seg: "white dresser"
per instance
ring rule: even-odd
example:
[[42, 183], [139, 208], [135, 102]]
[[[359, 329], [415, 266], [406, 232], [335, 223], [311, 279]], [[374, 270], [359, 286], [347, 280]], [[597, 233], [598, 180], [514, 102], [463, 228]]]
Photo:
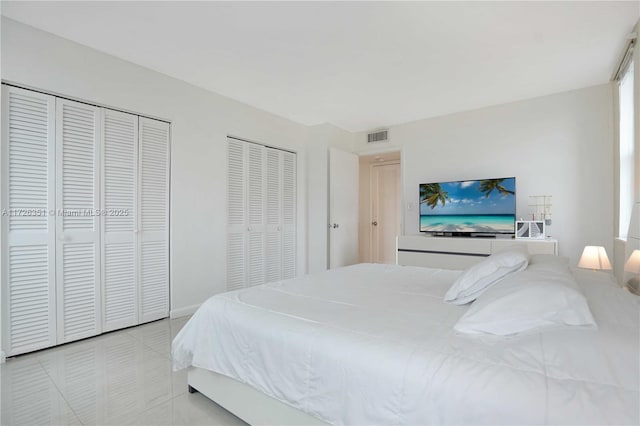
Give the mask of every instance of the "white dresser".
[[456, 238], [419, 236], [398, 236], [397, 241], [397, 264], [447, 269], [465, 269], [486, 257], [509, 246], [518, 245], [526, 245], [530, 254], [545, 254], [558, 255], [558, 241], [553, 239], [535, 240], [496, 238]]

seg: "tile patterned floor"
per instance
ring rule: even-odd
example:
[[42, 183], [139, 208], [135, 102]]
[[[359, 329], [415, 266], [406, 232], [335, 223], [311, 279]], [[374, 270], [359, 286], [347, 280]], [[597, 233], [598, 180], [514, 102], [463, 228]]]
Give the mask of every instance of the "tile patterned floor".
[[5, 364], [0, 365], [0, 424], [8, 425], [247, 425], [202, 395], [188, 393], [186, 371], [172, 372], [170, 352], [171, 341], [189, 318], [179, 318], [172, 320], [163, 320], [46, 350], [9, 359]]

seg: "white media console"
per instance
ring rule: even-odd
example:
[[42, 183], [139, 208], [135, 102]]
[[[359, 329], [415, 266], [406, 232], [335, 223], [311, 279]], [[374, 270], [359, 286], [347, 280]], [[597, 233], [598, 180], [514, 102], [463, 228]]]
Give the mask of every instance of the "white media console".
[[558, 255], [558, 241], [553, 239], [537, 240], [532, 239], [490, 238], [460, 238], [417, 236], [398, 236], [397, 241], [397, 255], [396, 264], [403, 265], [421, 266], [445, 269], [465, 269], [495, 252], [512, 245], [526, 245], [530, 254], [545, 254]]

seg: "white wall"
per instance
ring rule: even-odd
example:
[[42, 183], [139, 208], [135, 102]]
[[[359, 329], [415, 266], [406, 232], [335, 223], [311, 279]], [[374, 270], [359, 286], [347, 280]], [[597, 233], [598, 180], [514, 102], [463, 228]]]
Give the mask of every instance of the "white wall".
[[[551, 235], [559, 240], [560, 255], [571, 256], [572, 263], [577, 263], [583, 247], [588, 244], [605, 246], [609, 254], [613, 255], [613, 151], [612, 86], [608, 84], [564, 93], [394, 126], [390, 128], [390, 148], [402, 148], [404, 193], [405, 203], [414, 203], [410, 212], [405, 204], [404, 231], [406, 235], [418, 234], [419, 213], [417, 208], [419, 183], [425, 182], [517, 176], [517, 216], [528, 217], [528, 195], [552, 194], [553, 198]], [[368, 151], [363, 133], [355, 138], [355, 150], [361, 153]]]
[[102, 53], [92, 49], [2, 17], [1, 76], [5, 80], [88, 101], [170, 120], [172, 125], [171, 187], [172, 278], [171, 299], [172, 316], [188, 313], [212, 294], [226, 290], [226, 210], [226, 136], [233, 135], [298, 152], [298, 270], [304, 274], [306, 255], [306, 152], [308, 128], [150, 70]]

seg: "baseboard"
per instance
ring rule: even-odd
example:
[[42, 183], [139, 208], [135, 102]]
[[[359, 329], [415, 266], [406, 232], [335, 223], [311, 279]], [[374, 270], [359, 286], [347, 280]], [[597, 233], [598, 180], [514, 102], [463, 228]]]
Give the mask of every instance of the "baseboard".
[[193, 305], [185, 307], [170, 310], [170, 318], [172, 319], [191, 315], [199, 308], [200, 304], [195, 304], [197, 305]]

